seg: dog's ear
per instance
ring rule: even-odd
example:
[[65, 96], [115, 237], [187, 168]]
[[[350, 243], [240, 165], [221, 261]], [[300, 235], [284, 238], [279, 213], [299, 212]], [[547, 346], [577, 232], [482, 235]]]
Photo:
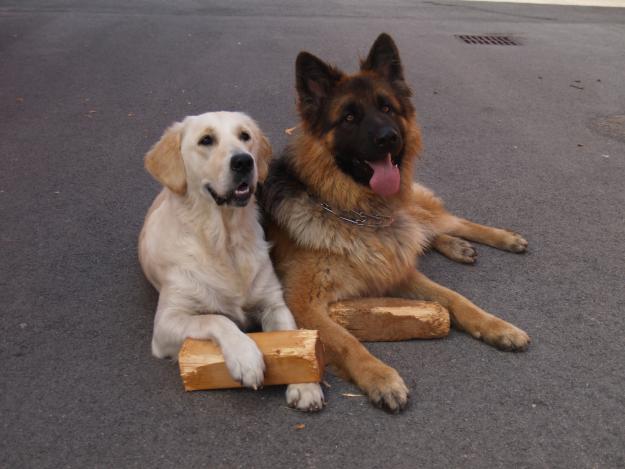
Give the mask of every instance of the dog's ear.
[[257, 126], [255, 130], [256, 136], [255, 140], [256, 144], [255, 153], [258, 171], [258, 180], [261, 184], [267, 178], [269, 164], [272, 156], [272, 148], [268, 139]]
[[317, 113], [324, 102], [331, 93], [333, 88], [343, 76], [342, 72], [336, 68], [327, 64], [313, 55], [307, 52], [300, 52], [297, 57], [296, 62], [296, 86], [298, 94], [298, 107], [301, 115], [304, 120], [312, 121], [311, 117]]
[[372, 46], [366, 59], [361, 62], [361, 71], [372, 71], [377, 73], [391, 82], [398, 81], [404, 81], [403, 71], [398, 49], [392, 38], [387, 33], [381, 33]]
[[145, 156], [144, 163], [146, 170], [157, 180], [164, 186], [176, 193], [182, 195], [186, 193], [187, 186], [186, 181], [186, 174], [181, 152], [181, 124], [177, 123], [169, 127], [164, 133], [160, 139], [149, 151]]

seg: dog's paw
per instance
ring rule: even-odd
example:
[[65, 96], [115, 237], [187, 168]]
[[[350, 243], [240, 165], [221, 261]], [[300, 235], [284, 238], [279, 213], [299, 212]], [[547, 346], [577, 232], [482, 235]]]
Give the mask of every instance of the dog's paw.
[[460, 238], [453, 237], [453, 242], [450, 243], [448, 247], [447, 256], [453, 260], [462, 263], [470, 264], [474, 264], [476, 260], [477, 256], [477, 252], [471, 244], [465, 240]]
[[505, 230], [506, 234], [505, 242], [504, 247], [508, 251], [516, 253], [522, 253], [526, 252], [528, 246], [528, 242], [519, 234], [513, 231]]
[[467, 264], [471, 264], [475, 263], [477, 257], [477, 253], [475, 249], [468, 241], [454, 236], [446, 235], [438, 235], [433, 242], [433, 247], [442, 254], [454, 261]]
[[231, 376], [234, 380], [240, 382], [242, 386], [249, 387], [256, 389], [262, 385], [264, 377], [265, 366], [262, 354], [258, 348], [255, 342], [242, 333], [235, 343], [227, 346], [222, 345], [222, 349], [226, 365]]
[[358, 381], [360, 386], [367, 394], [371, 402], [376, 406], [393, 413], [397, 413], [403, 410], [408, 404], [409, 391], [403, 380], [396, 370], [383, 364], [379, 363], [369, 369]]
[[303, 383], [301, 384], [292, 384], [287, 387], [286, 392], [286, 398], [288, 406], [305, 412], [315, 412], [320, 410], [324, 407], [325, 403], [323, 392], [319, 384], [315, 383]]
[[520, 352], [526, 350], [529, 345], [531, 340], [527, 333], [513, 325], [505, 321], [495, 317], [484, 331], [474, 333], [473, 336], [501, 350], [506, 351]]

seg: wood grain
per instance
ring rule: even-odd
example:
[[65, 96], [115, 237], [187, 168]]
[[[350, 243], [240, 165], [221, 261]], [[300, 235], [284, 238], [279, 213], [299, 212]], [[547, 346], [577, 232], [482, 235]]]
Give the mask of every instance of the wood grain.
[[[263, 385], [271, 385], [316, 382], [321, 381], [324, 369], [323, 348], [317, 331], [311, 330], [297, 330], [293, 331], [284, 331], [253, 333], [247, 334], [258, 346], [263, 355], [266, 367]], [[228, 371], [221, 351], [217, 344], [211, 341], [186, 339], [179, 353], [179, 367], [185, 390], [189, 391], [206, 389], [239, 388], [241, 384], [233, 380]]]
[[336, 322], [348, 330], [361, 341], [397, 341], [413, 339], [428, 339], [444, 337], [448, 335], [450, 327], [450, 318], [447, 309], [437, 303], [396, 298], [364, 298], [337, 302], [330, 305], [329, 315]]

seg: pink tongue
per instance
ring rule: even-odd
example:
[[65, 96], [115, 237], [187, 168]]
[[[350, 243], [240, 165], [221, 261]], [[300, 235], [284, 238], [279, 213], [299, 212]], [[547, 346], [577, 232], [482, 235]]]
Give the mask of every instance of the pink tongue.
[[372, 190], [379, 195], [386, 197], [391, 196], [398, 192], [400, 185], [400, 177], [399, 168], [392, 163], [390, 152], [384, 160], [373, 162], [367, 161], [367, 164], [373, 169], [374, 173], [369, 182], [369, 184]]

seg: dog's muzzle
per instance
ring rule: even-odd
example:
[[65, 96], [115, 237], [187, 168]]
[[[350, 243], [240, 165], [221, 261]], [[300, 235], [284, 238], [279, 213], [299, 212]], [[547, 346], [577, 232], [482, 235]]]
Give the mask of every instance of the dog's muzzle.
[[246, 206], [254, 192], [255, 188], [254, 179], [254, 160], [252, 156], [246, 153], [240, 153], [232, 156], [230, 160], [231, 180], [232, 178], [231, 188], [226, 194], [222, 195], [218, 194], [207, 182], [204, 186], [205, 190], [212, 196], [216, 203], [220, 206], [227, 204], [241, 207]]

